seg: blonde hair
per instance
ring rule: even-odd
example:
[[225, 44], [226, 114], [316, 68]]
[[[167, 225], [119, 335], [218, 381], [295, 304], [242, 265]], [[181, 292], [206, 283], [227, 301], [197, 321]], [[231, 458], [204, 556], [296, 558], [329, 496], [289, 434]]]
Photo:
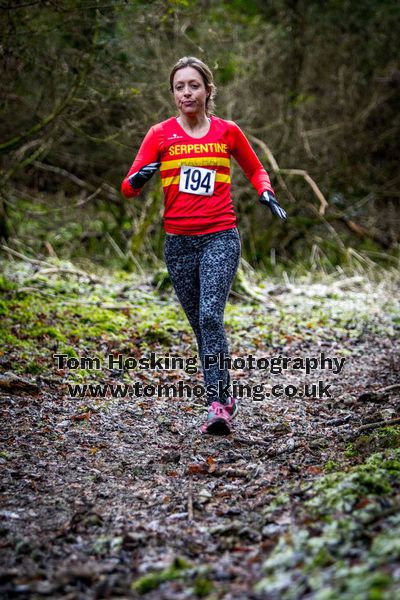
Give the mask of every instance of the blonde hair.
[[179, 59], [170, 72], [169, 83], [170, 81], [170, 91], [173, 92], [173, 80], [176, 72], [181, 69], [188, 67], [191, 67], [197, 70], [202, 77], [206, 89], [209, 94], [206, 101], [206, 114], [209, 115], [214, 111], [215, 107], [214, 99], [217, 91], [214, 81], [212, 72], [208, 66], [198, 58], [190, 56], [186, 56]]

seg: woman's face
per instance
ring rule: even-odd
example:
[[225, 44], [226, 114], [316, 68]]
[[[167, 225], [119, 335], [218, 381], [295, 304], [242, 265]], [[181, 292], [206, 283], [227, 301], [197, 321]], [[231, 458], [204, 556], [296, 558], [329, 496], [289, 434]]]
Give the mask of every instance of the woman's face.
[[209, 94], [206, 88], [201, 74], [194, 67], [186, 67], [176, 71], [173, 80], [173, 92], [176, 105], [181, 114], [189, 116], [196, 114], [205, 113], [206, 101]]

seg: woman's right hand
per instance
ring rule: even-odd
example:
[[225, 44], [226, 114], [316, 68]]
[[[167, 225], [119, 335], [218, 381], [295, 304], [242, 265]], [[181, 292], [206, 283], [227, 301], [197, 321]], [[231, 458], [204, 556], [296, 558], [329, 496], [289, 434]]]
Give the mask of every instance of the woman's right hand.
[[131, 187], [136, 190], [142, 188], [147, 181], [152, 177], [159, 168], [161, 164], [160, 162], [153, 162], [143, 167], [138, 171], [130, 175], [128, 179]]

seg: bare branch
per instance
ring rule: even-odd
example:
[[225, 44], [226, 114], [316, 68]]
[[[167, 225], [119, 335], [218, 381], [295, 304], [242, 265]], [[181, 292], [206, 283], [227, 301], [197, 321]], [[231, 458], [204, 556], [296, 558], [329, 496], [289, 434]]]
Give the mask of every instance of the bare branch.
[[271, 166], [272, 170], [277, 176], [279, 181], [282, 186], [289, 194], [292, 200], [295, 200], [280, 174], [302, 176], [311, 188], [320, 203], [319, 214], [323, 215], [328, 205], [328, 203], [315, 181], [310, 176], [307, 171], [298, 169], [281, 169], [278, 164], [273, 154], [266, 143], [252, 135], [249, 135], [250, 139], [255, 143], [259, 145], [264, 152]]

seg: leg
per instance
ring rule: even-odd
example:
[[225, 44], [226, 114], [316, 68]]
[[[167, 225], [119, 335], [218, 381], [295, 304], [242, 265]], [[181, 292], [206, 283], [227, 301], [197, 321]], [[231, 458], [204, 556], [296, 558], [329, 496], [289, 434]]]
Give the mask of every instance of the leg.
[[201, 357], [202, 344], [199, 320], [200, 289], [198, 253], [193, 245], [183, 236], [165, 236], [164, 256], [168, 272], [171, 278], [174, 289], [196, 337], [199, 353]]
[[[210, 354], [220, 356], [228, 356], [229, 350], [224, 328], [224, 312], [225, 306], [233, 280], [239, 264], [241, 247], [239, 234], [235, 228], [224, 232], [209, 239], [202, 249], [200, 260], [200, 313], [199, 320], [202, 343], [202, 361], [204, 365], [204, 354]], [[230, 382], [229, 371], [225, 368], [220, 369], [218, 365], [212, 365], [208, 370], [204, 370], [205, 386], [212, 385], [218, 389], [218, 385], [225, 386]], [[211, 403], [213, 400], [224, 401], [229, 394], [222, 394], [218, 392], [208, 399]]]

